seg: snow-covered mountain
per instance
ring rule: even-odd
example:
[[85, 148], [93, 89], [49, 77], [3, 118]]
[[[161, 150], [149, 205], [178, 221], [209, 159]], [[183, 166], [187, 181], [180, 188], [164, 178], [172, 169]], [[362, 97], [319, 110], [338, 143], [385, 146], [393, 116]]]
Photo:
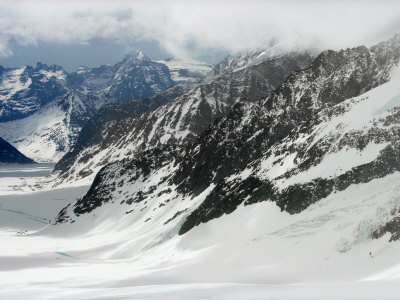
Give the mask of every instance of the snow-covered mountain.
[[[257, 102], [241, 101], [224, 117], [218, 119], [199, 137], [185, 147], [167, 143], [143, 152], [139, 155], [106, 165], [98, 172], [87, 194], [61, 211], [54, 224], [58, 226], [91, 229], [113, 223], [115, 217], [121, 225], [131, 224], [132, 230], [145, 245], [140, 251], [156, 248], [204, 223], [231, 213], [239, 207], [267, 201], [289, 214], [315, 215], [315, 221], [323, 225], [331, 218], [337, 218], [352, 206], [360, 210], [360, 218], [343, 225], [346, 230], [346, 238], [335, 242], [340, 251], [346, 252], [360, 242], [392, 232], [395, 240], [399, 234], [393, 228], [399, 217], [399, 199], [394, 184], [400, 170], [399, 142], [400, 126], [399, 110], [400, 80], [400, 35], [370, 48], [360, 47], [338, 51], [324, 51], [304, 70], [295, 72], [267, 97]], [[369, 193], [361, 193], [383, 181], [392, 184], [381, 199], [369, 201]], [[318, 203], [333, 202], [337, 197], [345, 199], [332, 204], [331, 210], [320, 209]], [[354, 189], [361, 191], [352, 202], [349, 197]], [[287, 235], [293, 230], [286, 228]]]
[[68, 75], [69, 81], [74, 88], [84, 93], [99, 94], [106, 94], [110, 97], [120, 99], [117, 101], [124, 101], [131, 100], [135, 98], [140, 98], [151, 97], [163, 90], [174, 85], [171, 75], [167, 66], [161, 63], [151, 61], [142, 51], [134, 51], [124, 56], [123, 60], [113, 65], [105, 65], [91, 68], [84, 66], [80, 67], [77, 71]]
[[34, 67], [30, 66], [25, 66], [17, 68], [4, 68], [0, 66], [0, 122], [10, 121], [23, 118], [36, 112], [48, 103], [59, 97], [64, 96], [68, 94], [67, 73], [59, 66], [54, 65], [50, 66], [38, 63]]
[[0, 134], [21, 152], [39, 162], [57, 161], [69, 148], [75, 139], [80, 129], [95, 110], [97, 98], [88, 95], [75, 92], [69, 83], [68, 74], [59, 66], [49, 66], [39, 63], [34, 67], [26, 66], [4, 71], [0, 85], [2, 92], [0, 104], [2, 106], [0, 122]]
[[272, 59], [281, 55], [285, 52], [284, 48], [278, 45], [274, 45], [267, 49], [263, 49], [253, 50], [241, 52], [226, 56], [222, 61], [215, 65], [209, 73], [207, 77], [212, 78], [217, 77], [223, 74], [235, 72], [240, 70], [246, 68], [259, 64], [261, 62]]
[[170, 72], [167, 66], [150, 60], [140, 51], [138, 51], [125, 56], [114, 76], [109, 88], [108, 93], [115, 98], [124, 101], [136, 98], [151, 97], [173, 85], [174, 83], [171, 77]]
[[[79, 180], [83, 178], [90, 182], [101, 167], [110, 162], [137, 156], [140, 152], [168, 144], [184, 145], [196, 139], [214, 120], [225, 115], [238, 100], [245, 98], [254, 103], [267, 95], [284, 81], [292, 72], [301, 70], [311, 62], [313, 57], [309, 52], [292, 52], [290, 53], [279, 53], [276, 57], [272, 54], [268, 56], [266, 60], [260, 60], [238, 70], [236, 66], [245, 59], [248, 63], [251, 59], [243, 55], [235, 56], [237, 60], [234, 68], [225, 68], [223, 73], [210, 72], [200, 84], [184, 94], [164, 104], [157, 109], [138, 116], [136, 113], [119, 120], [111, 120], [107, 122], [96, 122], [95, 130], [84, 130], [92, 132], [93, 136], [89, 137], [85, 134], [75, 146], [73, 150], [59, 161], [55, 168], [55, 173], [59, 178], [58, 183]], [[216, 68], [221, 69], [219, 63]]]
[[14, 147], [2, 138], [0, 136], [0, 163], [34, 163], [34, 161], [26, 156], [20, 152]]
[[40, 162], [56, 162], [68, 151], [75, 142], [81, 129], [100, 107], [108, 103], [124, 101], [146, 97], [151, 97], [166, 89], [174, 84], [167, 66], [150, 60], [141, 52], [137, 51], [125, 56], [122, 61], [114, 65], [107, 65], [93, 68], [81, 67], [76, 73], [67, 74], [61, 67], [38, 64], [34, 67], [29, 66], [13, 69], [2, 69], [2, 80], [0, 84], [1, 102], [0, 134], [22, 152]]
[[82, 127], [94, 113], [96, 110], [96, 103], [99, 98], [95, 97], [89, 97], [75, 93], [71, 93], [64, 97], [58, 98], [49, 103], [33, 114], [25, 118], [7, 122], [0, 123], [0, 133], [18, 149], [30, 157], [39, 162], [56, 162], [67, 152], [75, 141]]

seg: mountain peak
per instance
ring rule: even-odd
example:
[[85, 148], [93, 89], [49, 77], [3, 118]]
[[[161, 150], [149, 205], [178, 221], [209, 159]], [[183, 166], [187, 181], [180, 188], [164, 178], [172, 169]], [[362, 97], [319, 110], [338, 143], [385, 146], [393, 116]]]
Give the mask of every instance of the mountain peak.
[[131, 52], [127, 54], [126, 54], [123, 60], [126, 64], [126, 62], [137, 61], [149, 61], [150, 59], [140, 50], [135, 50]]

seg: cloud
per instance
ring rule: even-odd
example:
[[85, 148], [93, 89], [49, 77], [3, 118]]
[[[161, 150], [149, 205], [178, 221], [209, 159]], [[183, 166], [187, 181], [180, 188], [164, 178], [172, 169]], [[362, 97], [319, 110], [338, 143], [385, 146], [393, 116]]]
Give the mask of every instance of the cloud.
[[266, 47], [272, 41], [276, 41], [288, 47], [315, 47], [323, 49], [330, 48], [336, 49], [363, 44], [371, 44], [387, 38], [400, 30], [400, 7], [396, 1], [282, 1], [278, 2], [266, 1], [113, 1], [113, 3], [102, 1], [17, 1], [1, 1], [0, 24], [0, 56], [12, 55], [13, 44], [34, 45], [39, 42], [70, 44], [118, 43], [127, 45], [136, 41], [155, 41], [165, 50], [174, 56], [195, 56], [216, 49], [232, 52], [255, 48]]

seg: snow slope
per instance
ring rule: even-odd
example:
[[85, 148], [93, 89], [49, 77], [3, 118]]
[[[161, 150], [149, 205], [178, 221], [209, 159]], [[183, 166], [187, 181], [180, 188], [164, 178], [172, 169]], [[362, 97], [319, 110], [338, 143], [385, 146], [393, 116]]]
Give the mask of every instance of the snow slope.
[[236, 300], [250, 299], [259, 300], [271, 300], [278, 299], [297, 300], [342, 299], [346, 300], [351, 299], [397, 299], [397, 295], [395, 291], [397, 287], [398, 281], [374, 281], [370, 282], [353, 282], [322, 284], [269, 285], [251, 284], [178, 284], [109, 288], [90, 288], [80, 289], [54, 288], [50, 290], [45, 288], [37, 288], [18, 290], [6, 290], [1, 293], [6, 299], [24, 299], [29, 296], [30, 299], [73, 299], [77, 298], [82, 299], [127, 299], [145, 299], [149, 298], [161, 300], [186, 299], [198, 298], [203, 299]]
[[[400, 174], [396, 173], [388, 177], [350, 188], [329, 197], [296, 215], [284, 214], [273, 202], [264, 202], [248, 206], [241, 206], [233, 213], [199, 226], [183, 236], [168, 236], [163, 223], [166, 217], [154, 218], [146, 224], [142, 223], [145, 218], [153, 216], [150, 210], [141, 216], [137, 212], [123, 216], [118, 213], [120, 205], [111, 205], [86, 219], [78, 219], [75, 223], [62, 225], [55, 229], [50, 227], [31, 235], [35, 227], [20, 221], [6, 227], [1, 222], [0, 277], [0, 296], [10, 299], [22, 299], [28, 295], [32, 299], [67, 299], [145, 297], [151, 296], [156, 299], [169, 299], [193, 297], [209, 297], [213, 299], [237, 299], [231, 297], [253, 297], [257, 299], [272, 299], [279, 296], [288, 299], [338, 299], [353, 299], [357, 297], [364, 299], [396, 299], [400, 268], [397, 256], [400, 247], [398, 243], [388, 243], [388, 236], [378, 240], [371, 240], [369, 234], [374, 223], [389, 215], [392, 208], [399, 206]], [[70, 190], [60, 190], [52, 196], [45, 193], [28, 194], [19, 197], [20, 201], [26, 201], [34, 196], [35, 201], [48, 198], [47, 207], [51, 206], [52, 198], [72, 195]], [[11, 203], [0, 198], [3, 210]], [[372, 292], [376, 288], [386, 288], [378, 293]], [[236, 284], [221, 284], [229, 282]]]

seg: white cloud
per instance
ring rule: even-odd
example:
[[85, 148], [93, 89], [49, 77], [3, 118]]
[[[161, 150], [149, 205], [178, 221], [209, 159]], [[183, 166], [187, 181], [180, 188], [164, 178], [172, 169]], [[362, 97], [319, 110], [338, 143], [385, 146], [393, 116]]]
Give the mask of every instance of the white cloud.
[[336, 49], [365, 43], [370, 44], [389, 37], [396, 32], [400, 32], [400, 7], [396, 1], [346, 1], [282, 1], [278, 2], [256, 1], [125, 1], [112, 2], [96, 1], [17, 1], [0, 1], [2, 9], [0, 13], [0, 56], [11, 55], [13, 43], [25, 45], [43, 42], [74, 44], [109, 42], [128, 44], [134, 41], [155, 41], [172, 55], [187, 56], [195, 55], [208, 50], [216, 48], [232, 52], [265, 46], [273, 39], [289, 46], [332, 48]]

